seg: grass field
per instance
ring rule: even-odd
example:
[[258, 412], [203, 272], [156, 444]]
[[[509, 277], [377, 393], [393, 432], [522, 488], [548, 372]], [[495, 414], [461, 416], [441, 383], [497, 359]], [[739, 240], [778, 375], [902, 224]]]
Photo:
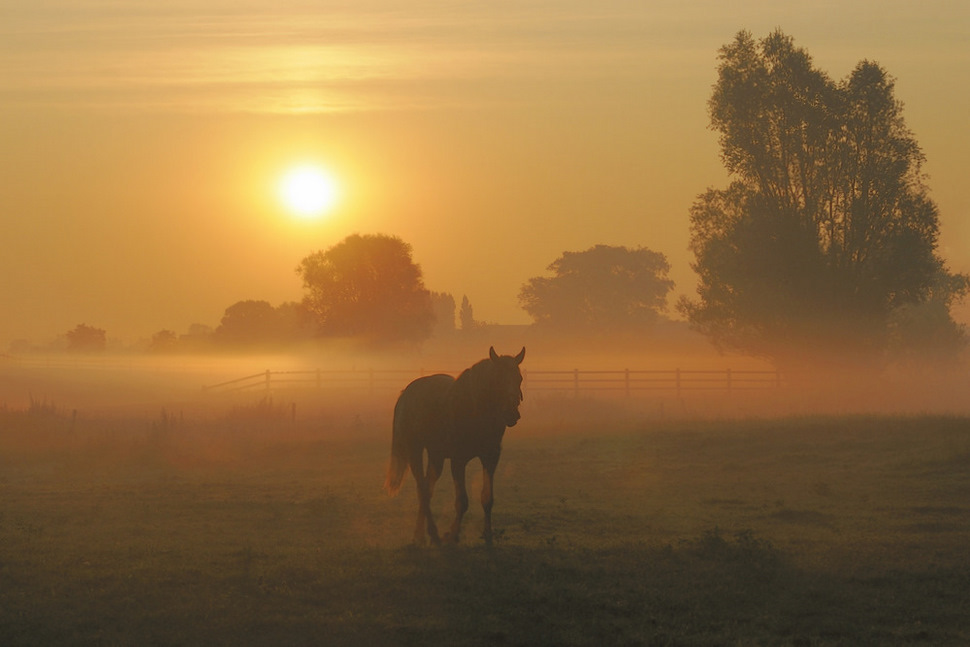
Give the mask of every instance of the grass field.
[[[469, 470], [472, 501], [461, 546], [439, 549], [409, 546], [416, 507], [413, 480], [393, 500], [380, 491], [390, 442], [384, 414], [297, 418], [265, 401], [215, 414], [154, 414], [149, 417], [85, 417], [39, 402], [26, 409], [0, 409], [0, 644], [201, 645], [870, 645], [970, 644], [970, 419], [951, 417], [807, 417], [741, 421], [613, 421], [599, 424], [556, 403], [557, 417], [534, 414], [508, 433], [496, 483], [496, 543], [487, 548], [479, 537], [482, 517], [477, 501], [478, 468]], [[443, 525], [451, 515], [451, 479], [444, 478], [433, 502]]]

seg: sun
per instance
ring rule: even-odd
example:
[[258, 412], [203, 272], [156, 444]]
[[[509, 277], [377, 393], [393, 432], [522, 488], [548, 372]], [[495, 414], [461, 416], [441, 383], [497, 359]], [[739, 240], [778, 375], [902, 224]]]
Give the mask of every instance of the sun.
[[339, 197], [339, 188], [333, 175], [321, 167], [313, 164], [302, 164], [288, 169], [282, 176], [279, 183], [279, 196], [283, 204], [294, 216], [305, 219], [317, 219], [331, 211], [336, 204]]

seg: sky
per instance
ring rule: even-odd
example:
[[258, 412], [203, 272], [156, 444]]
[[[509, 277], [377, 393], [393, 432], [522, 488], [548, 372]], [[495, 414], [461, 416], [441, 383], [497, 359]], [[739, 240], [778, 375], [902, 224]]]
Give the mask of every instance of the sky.
[[[688, 209], [700, 192], [728, 183], [706, 112], [720, 48], [744, 28], [759, 38], [780, 27], [833, 78], [844, 78], [861, 59], [876, 60], [894, 77], [906, 120], [926, 154], [927, 185], [941, 212], [941, 252], [953, 271], [970, 272], [970, 4], [962, 0], [736, 1], [587, 1], [395, 2], [388, 0], [190, 0], [0, 0], [0, 352], [16, 338], [44, 343], [82, 323], [105, 329], [109, 338], [132, 342], [164, 329], [184, 333], [194, 322], [216, 327], [226, 308], [240, 300], [297, 301], [303, 293], [295, 268], [301, 259], [354, 233], [390, 233], [409, 243], [429, 289], [468, 297], [479, 320], [511, 324], [530, 321], [516, 301], [520, 287], [563, 253], [602, 244], [649, 248], [667, 254], [677, 294], [693, 294], [697, 280], [690, 267]], [[277, 198], [277, 184], [284, 171], [303, 161], [326, 166], [341, 188], [335, 209], [319, 221], [295, 218]], [[970, 322], [970, 306], [962, 306], [956, 318]]]

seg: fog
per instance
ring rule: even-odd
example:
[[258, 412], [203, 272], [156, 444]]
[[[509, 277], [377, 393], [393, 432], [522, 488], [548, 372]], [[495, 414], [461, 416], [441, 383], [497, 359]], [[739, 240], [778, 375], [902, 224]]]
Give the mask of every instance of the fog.
[[525, 346], [523, 420], [513, 433], [554, 432], [559, 427], [584, 426], [592, 433], [613, 423], [722, 418], [761, 418], [798, 415], [913, 414], [970, 414], [970, 378], [965, 357], [943, 364], [913, 361], [867, 371], [815, 361], [816, 368], [782, 373], [768, 362], [736, 354], [719, 353], [703, 337], [672, 323], [655, 341], [638, 347], [544, 335], [529, 327], [499, 327], [399, 350], [360, 350], [336, 342], [312, 344], [283, 353], [220, 353], [157, 355], [136, 352], [91, 354], [43, 353], [4, 355], [0, 361], [0, 408], [9, 411], [44, 411], [67, 421], [108, 419], [156, 422], [163, 416], [198, 422], [242, 415], [247, 410], [276, 421], [281, 429], [297, 424], [321, 434], [344, 432], [390, 435], [391, 409], [400, 390], [416, 377], [440, 372], [454, 375], [486, 356], [491, 345], [501, 354], [514, 354]]

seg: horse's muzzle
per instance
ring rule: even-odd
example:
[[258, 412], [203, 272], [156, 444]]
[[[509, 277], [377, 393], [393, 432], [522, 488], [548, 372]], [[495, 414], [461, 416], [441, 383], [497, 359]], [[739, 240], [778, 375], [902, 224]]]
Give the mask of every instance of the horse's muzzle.
[[505, 423], [507, 427], [514, 427], [517, 423], [521, 417], [517, 407], [506, 413]]

